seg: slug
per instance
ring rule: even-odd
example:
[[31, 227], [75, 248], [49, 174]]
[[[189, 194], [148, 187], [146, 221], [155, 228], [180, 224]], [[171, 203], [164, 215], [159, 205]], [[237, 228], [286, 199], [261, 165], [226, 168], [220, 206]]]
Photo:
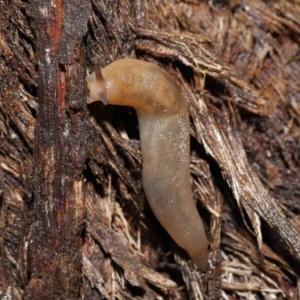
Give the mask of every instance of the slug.
[[86, 79], [89, 92], [87, 103], [91, 103], [95, 101], [101, 101], [105, 104], [129, 106], [133, 107], [137, 113], [139, 125], [142, 155], [142, 175], [144, 190], [150, 206], [154, 214], [162, 225], [177, 244], [187, 251], [192, 260], [201, 271], [205, 271], [207, 267], [207, 240], [203, 224], [196, 207], [192, 194], [190, 176], [190, 151], [189, 118], [186, 104], [176, 83], [168, 73], [155, 64], [133, 59], [121, 59], [110, 64], [101, 70], [99, 66], [95, 66], [95, 72], [91, 73]]

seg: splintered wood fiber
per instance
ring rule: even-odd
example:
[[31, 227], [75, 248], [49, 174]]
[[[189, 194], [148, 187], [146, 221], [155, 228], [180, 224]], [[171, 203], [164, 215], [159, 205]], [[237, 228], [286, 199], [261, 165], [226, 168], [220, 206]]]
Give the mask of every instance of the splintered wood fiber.
[[[146, 299], [300, 299], [300, 110], [300, 0], [208, 0], [161, 0], [116, 0], [44, 1], [0, 0], [0, 299]], [[206, 273], [199, 272], [193, 265], [187, 254], [174, 243], [152, 213], [143, 190], [141, 153], [137, 118], [134, 110], [127, 107], [111, 107], [96, 103], [86, 106], [85, 77], [97, 63], [102, 67], [125, 56], [155, 63], [168, 72], [179, 85], [189, 110], [191, 142], [191, 178], [193, 194], [209, 240], [209, 266]]]

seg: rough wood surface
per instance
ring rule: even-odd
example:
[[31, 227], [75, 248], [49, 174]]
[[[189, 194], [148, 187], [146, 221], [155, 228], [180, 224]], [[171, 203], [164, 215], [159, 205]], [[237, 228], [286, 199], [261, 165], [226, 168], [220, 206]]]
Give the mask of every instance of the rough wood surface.
[[[281, 0], [172, 1], [86, 0], [74, 1], [0, 0], [0, 288], [0, 299], [265, 299], [298, 299], [300, 290], [300, 205], [300, 98], [299, 94], [300, 54], [300, 4], [298, 0], [287, 1]], [[193, 191], [210, 240], [209, 269], [205, 275], [195, 270], [187, 255], [173, 243], [152, 214], [142, 189], [140, 152], [137, 120], [132, 109], [104, 107], [98, 104], [85, 106], [85, 77], [96, 61], [103, 66], [121, 57], [133, 57], [154, 62], [167, 70], [177, 81], [188, 104], [191, 118], [191, 168]]]
[[36, 35], [36, 59], [38, 63], [37, 98], [39, 104], [36, 116], [36, 123], [33, 153], [32, 176], [33, 207], [31, 211], [33, 222], [29, 225], [28, 238], [28, 259], [27, 263], [28, 285], [25, 289], [24, 299], [77, 299], [82, 278], [81, 270], [82, 266], [81, 246], [84, 215], [83, 182], [83, 172], [86, 155], [84, 137], [87, 133], [88, 126], [85, 121], [84, 97], [83, 90], [85, 76], [84, 61], [80, 59], [81, 51], [77, 44], [81, 41], [87, 29], [87, 22], [90, 12], [90, 2], [84, 1], [57, 1], [53, 3], [48, 1], [32, 1], [31, 9]]

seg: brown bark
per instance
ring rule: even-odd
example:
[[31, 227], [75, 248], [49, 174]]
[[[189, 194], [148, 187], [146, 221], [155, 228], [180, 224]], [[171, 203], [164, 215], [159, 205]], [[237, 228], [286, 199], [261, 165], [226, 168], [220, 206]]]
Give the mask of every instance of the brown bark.
[[32, 16], [34, 20], [36, 31], [36, 58], [38, 62], [38, 92], [37, 97], [39, 105], [36, 117], [36, 124], [33, 154], [33, 209], [32, 213], [34, 221], [30, 226], [28, 237], [28, 266], [29, 282], [25, 292], [25, 299], [77, 299], [82, 278], [81, 269], [81, 259], [82, 233], [84, 214], [84, 207], [82, 190], [84, 165], [86, 156], [84, 135], [88, 132], [85, 120], [84, 98], [83, 91], [85, 75], [84, 63], [81, 49], [78, 45], [86, 31], [90, 5], [89, 1], [55, 1], [53, 6], [52, 1], [32, 1]]
[[[297, 299], [299, 291], [300, 226], [299, 221], [300, 142], [299, 76], [300, 72], [299, 1], [235, 0], [226, 1], [170, 0], [155, 1], [41, 0], [0, 0], [0, 298], [6, 299], [196, 299]], [[102, 67], [119, 58], [129, 56], [157, 63], [169, 72], [180, 85], [190, 111], [192, 143], [191, 169], [194, 195], [210, 241], [209, 270], [205, 275], [195, 269], [186, 254], [177, 247], [155, 219], [148, 206], [142, 188], [138, 125], [133, 110], [85, 104], [85, 80], [87, 66], [90, 71], [97, 61]]]

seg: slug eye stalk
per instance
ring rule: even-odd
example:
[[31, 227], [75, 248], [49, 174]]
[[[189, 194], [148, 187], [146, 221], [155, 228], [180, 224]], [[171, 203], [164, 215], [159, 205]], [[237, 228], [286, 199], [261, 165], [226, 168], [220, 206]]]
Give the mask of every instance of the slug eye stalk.
[[95, 72], [91, 73], [86, 79], [87, 87], [88, 91], [87, 102], [89, 104], [96, 101], [100, 101], [105, 105], [109, 104], [108, 103], [107, 96], [106, 83], [104, 77], [103, 77], [101, 69], [99, 65], [95, 65]]
[[95, 65], [95, 69], [96, 79], [98, 81], [100, 81], [104, 80], [101, 70], [101, 69], [99, 65]]

